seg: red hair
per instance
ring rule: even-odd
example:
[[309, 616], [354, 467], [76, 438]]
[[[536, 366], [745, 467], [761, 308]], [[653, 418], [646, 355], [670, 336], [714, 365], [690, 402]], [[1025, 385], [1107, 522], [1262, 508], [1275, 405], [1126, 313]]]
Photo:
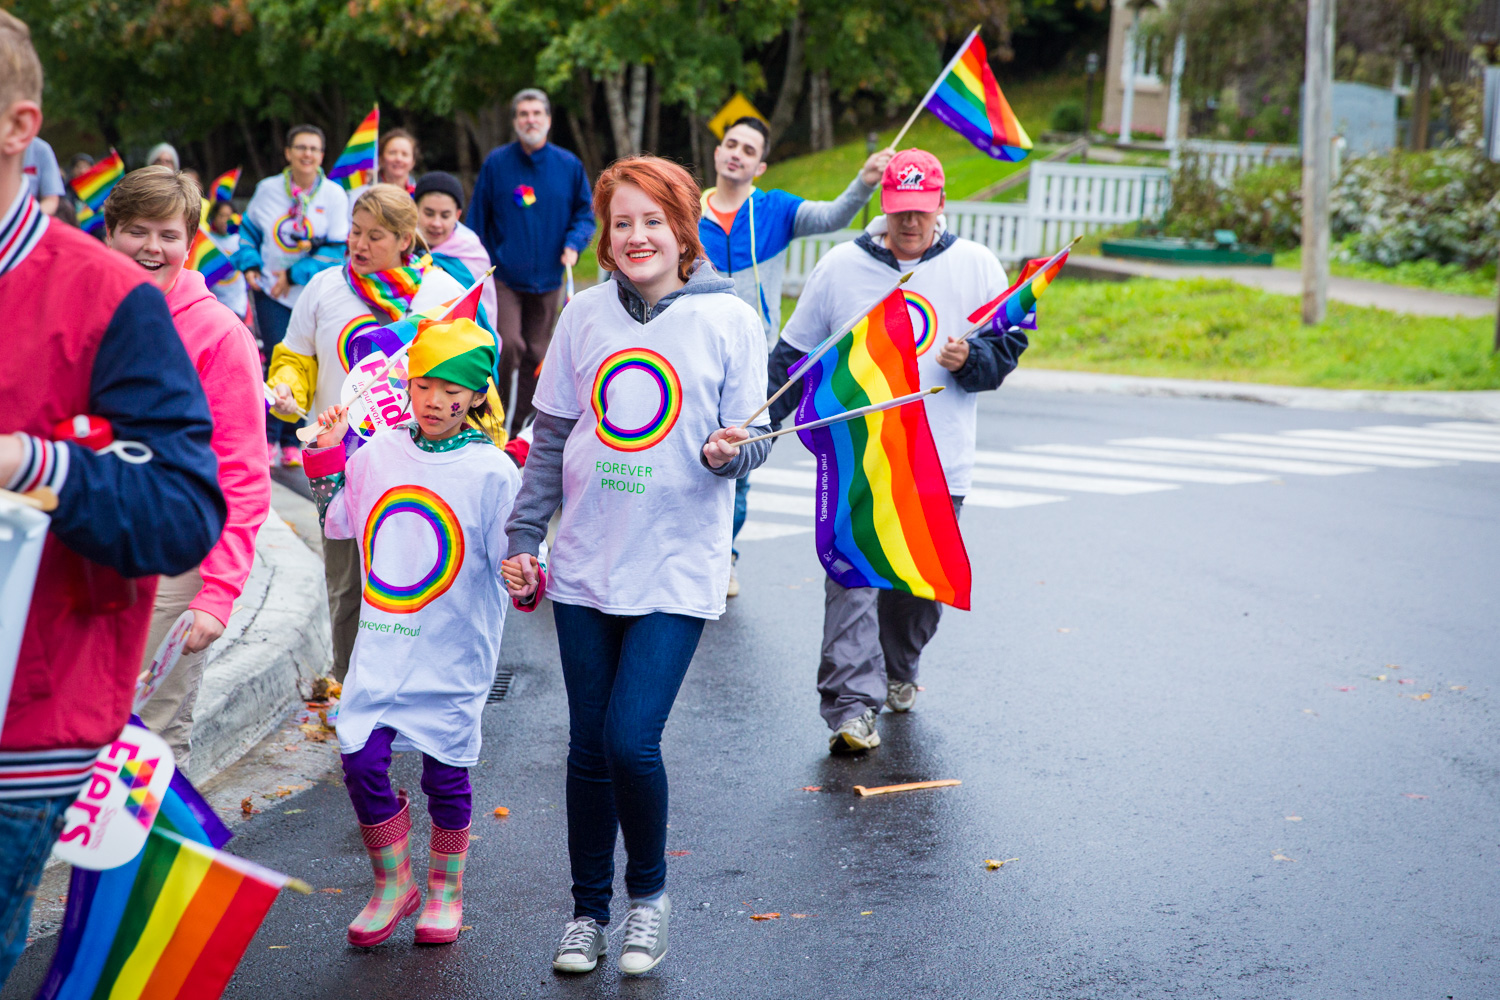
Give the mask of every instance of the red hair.
[[608, 225], [613, 194], [621, 183], [634, 184], [660, 207], [682, 251], [678, 267], [678, 276], [686, 282], [693, 262], [703, 255], [697, 229], [701, 213], [699, 187], [690, 174], [677, 163], [654, 156], [635, 156], [618, 160], [600, 175], [594, 189], [593, 208], [605, 234], [598, 242], [597, 256], [600, 267], [610, 271], [618, 270], [611, 244]]

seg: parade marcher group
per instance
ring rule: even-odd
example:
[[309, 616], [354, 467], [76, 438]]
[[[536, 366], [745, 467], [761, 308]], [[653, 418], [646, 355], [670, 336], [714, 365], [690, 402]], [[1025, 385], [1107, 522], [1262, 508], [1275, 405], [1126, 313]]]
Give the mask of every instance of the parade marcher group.
[[[909, 270], [905, 294], [922, 320], [913, 346], [922, 386], [947, 389], [925, 406], [956, 514], [973, 477], [977, 393], [998, 388], [1027, 345], [1020, 330], [964, 337], [968, 312], [1007, 287], [995, 255], [946, 229], [943, 165], [921, 149], [872, 153], [838, 199], [818, 203], [754, 184], [765, 171], [770, 131], [755, 117], [731, 123], [714, 152], [715, 185], [703, 190], [683, 166], [649, 154], [616, 160], [591, 184], [580, 159], [551, 143], [548, 95], [527, 87], [510, 102], [516, 139], [488, 153], [470, 198], [458, 177], [437, 170], [417, 176], [418, 138], [401, 128], [379, 136], [379, 181], [348, 192], [325, 176], [326, 136], [314, 124], [285, 132], [285, 169], [258, 182], [239, 223], [229, 200], [208, 201], [171, 144], [159, 143], [104, 201], [104, 246], [50, 216], [66, 194], [52, 149], [40, 140], [42, 75], [25, 23], [0, 10], [0, 315], [30, 318], [0, 368], [0, 385], [13, 401], [0, 434], [0, 488], [57, 498], [0, 742], [0, 984], [21, 952], [42, 866], [93, 760], [129, 718], [136, 675], [179, 615], [193, 613], [184, 657], [139, 715], [189, 765], [194, 706], [209, 646], [223, 634], [250, 571], [274, 465], [303, 465], [320, 519], [339, 706], [334, 719], [346, 788], [373, 874], [373, 894], [347, 928], [350, 945], [383, 944], [415, 913], [415, 942], [444, 945], [459, 938], [484, 702], [495, 677], [508, 610], [551, 606], [567, 700], [566, 813], [572, 904], [551, 960], [558, 973], [591, 973], [609, 953], [616, 849], [623, 840], [627, 900], [615, 964], [627, 976], [648, 973], [667, 957], [671, 916], [666, 849], [669, 803], [662, 734], [705, 629], [738, 591], [733, 543], [745, 519], [748, 477], [772, 452], [768, 434], [796, 407], [796, 390], [765, 407], [799, 360]], [[816, 684], [832, 753], [877, 748], [879, 712], [914, 707], [921, 653], [937, 631], [941, 605], [899, 591], [844, 587], [828, 579]], [[411, 413], [366, 439], [350, 434], [346, 390], [360, 336], [406, 320], [415, 332], [400, 368]], [[879, 189], [883, 214], [820, 260], [782, 332], [783, 255], [793, 238], [846, 227]], [[430, 828], [425, 894], [413, 863], [411, 797], [391, 784], [392, 753], [418, 751]], [[212, 288], [186, 263], [199, 227], [237, 272]], [[563, 277], [589, 245], [598, 222], [600, 281], [563, 302]], [[69, 427], [141, 444], [153, 457], [141, 465], [84, 445]], [[478, 282], [476, 319], [442, 315]], [[305, 419], [317, 423], [316, 441], [303, 448], [294, 431]], [[525, 442], [506, 450], [505, 419]]]

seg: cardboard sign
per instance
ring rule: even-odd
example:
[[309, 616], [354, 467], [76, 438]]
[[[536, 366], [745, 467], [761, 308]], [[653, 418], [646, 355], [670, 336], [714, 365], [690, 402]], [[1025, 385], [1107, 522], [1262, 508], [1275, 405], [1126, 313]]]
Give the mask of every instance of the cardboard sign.
[[138, 679], [133, 710], [138, 714], [181, 658], [188, 635], [195, 621], [193, 610], [187, 610], [176, 620], [158, 647], [149, 666], [142, 673]]
[[53, 851], [57, 858], [88, 870], [107, 870], [130, 862], [143, 848], [175, 769], [173, 754], [162, 738], [137, 725], [127, 725], [119, 738], [99, 752], [88, 781], [66, 813], [64, 829]]
[[404, 362], [398, 361], [384, 379], [356, 394], [359, 389], [386, 366], [388, 359], [384, 353], [378, 351], [362, 359], [351, 368], [345, 379], [340, 398], [353, 398], [349, 405], [348, 420], [350, 428], [361, 437], [367, 439], [377, 433], [394, 427], [411, 418]]

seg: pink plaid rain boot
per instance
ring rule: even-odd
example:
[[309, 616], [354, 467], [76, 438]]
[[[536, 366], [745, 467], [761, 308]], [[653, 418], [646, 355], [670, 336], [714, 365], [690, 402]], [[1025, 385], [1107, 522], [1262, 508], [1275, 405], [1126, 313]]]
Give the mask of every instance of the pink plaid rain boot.
[[462, 878], [467, 854], [469, 827], [457, 831], [445, 830], [434, 825], [431, 830], [428, 882], [428, 899], [416, 927], [415, 942], [419, 944], [445, 944], [458, 939], [462, 923]]
[[411, 825], [407, 795], [403, 790], [399, 795], [401, 810], [390, 819], [372, 826], [360, 825], [362, 838], [370, 858], [375, 875], [375, 889], [369, 902], [348, 928], [348, 941], [352, 946], [369, 947], [380, 944], [390, 937], [400, 920], [416, 911], [421, 905], [421, 895], [413, 880], [410, 863], [409, 836]]

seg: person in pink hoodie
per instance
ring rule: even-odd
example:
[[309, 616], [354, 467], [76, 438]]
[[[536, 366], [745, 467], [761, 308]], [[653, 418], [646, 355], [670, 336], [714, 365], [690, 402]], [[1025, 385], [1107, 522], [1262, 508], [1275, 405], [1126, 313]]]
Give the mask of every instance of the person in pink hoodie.
[[161, 734], [173, 749], [179, 769], [186, 770], [189, 762], [193, 713], [209, 645], [221, 636], [251, 570], [256, 534], [270, 511], [270, 481], [265, 439], [265, 406], [256, 345], [245, 324], [211, 294], [201, 273], [184, 267], [199, 224], [201, 194], [196, 180], [165, 166], [150, 166], [130, 173], [118, 182], [104, 204], [106, 244], [150, 272], [152, 282], [164, 293], [173, 322], [202, 383], [213, 420], [211, 447], [218, 461], [218, 483], [228, 506], [222, 535], [200, 566], [179, 576], [160, 579], [144, 658], [147, 665], [172, 624], [186, 611], [192, 611], [193, 621], [181, 659], [140, 713], [147, 727]]

